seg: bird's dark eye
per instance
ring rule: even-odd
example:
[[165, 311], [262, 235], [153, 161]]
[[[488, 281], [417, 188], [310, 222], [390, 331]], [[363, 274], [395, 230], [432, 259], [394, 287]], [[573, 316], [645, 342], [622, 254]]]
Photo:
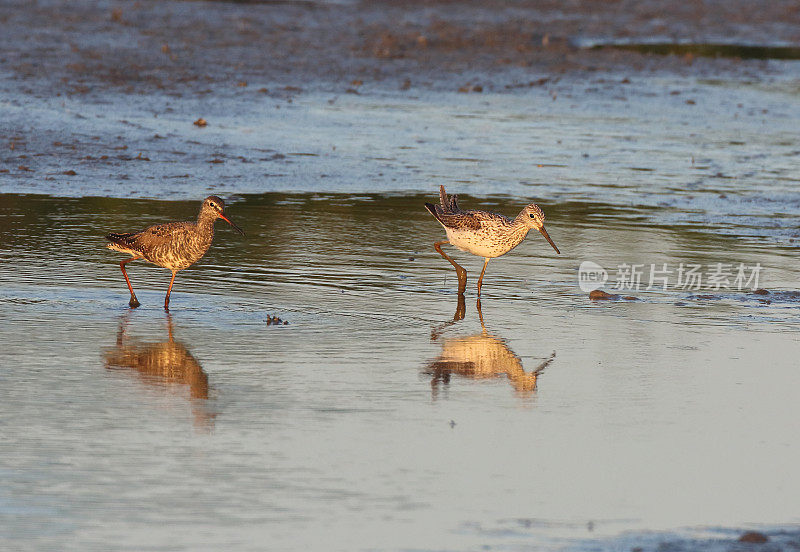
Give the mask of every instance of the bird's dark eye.
[[536, 216], [533, 214], [528, 215], [532, 218], [533, 218]]

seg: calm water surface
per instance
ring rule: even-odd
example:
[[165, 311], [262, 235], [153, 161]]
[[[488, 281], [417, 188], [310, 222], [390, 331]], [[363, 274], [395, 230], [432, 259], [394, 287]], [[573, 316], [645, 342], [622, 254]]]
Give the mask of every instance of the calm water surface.
[[[109, 542], [123, 542], [123, 548], [167, 550], [176, 547], [195, 549], [456, 549], [481, 547], [570, 546], [629, 530], [794, 522], [799, 489], [791, 471], [800, 460], [797, 429], [798, 298], [777, 288], [798, 278], [792, 252], [711, 235], [693, 236], [668, 228], [633, 228], [604, 205], [550, 207], [550, 234], [565, 254], [557, 258], [543, 239], [533, 236], [509, 257], [491, 262], [484, 286], [482, 329], [472, 286], [482, 261], [458, 255], [472, 275], [464, 320], [456, 320], [455, 277], [429, 245], [441, 234], [420, 206], [427, 196], [246, 195], [229, 205], [229, 215], [249, 232], [244, 239], [219, 223], [214, 247], [200, 264], [178, 275], [169, 316], [161, 308], [169, 272], [134, 262], [128, 270], [143, 306], [131, 312], [115, 254], [102, 248], [105, 231], [194, 213], [198, 203], [1, 195], [0, 331], [4, 347], [0, 409], [4, 423], [1, 514], [6, 548], [103, 550]], [[773, 302], [747, 293], [720, 292], [704, 299], [680, 290], [638, 292], [641, 301], [592, 304], [577, 286], [576, 267], [585, 258], [618, 263], [620, 243], [631, 244], [622, 260], [647, 261], [659, 247], [658, 262], [716, 261], [723, 251], [738, 262], [761, 262]], [[463, 204], [486, 203], [512, 213], [520, 203], [464, 197]], [[290, 324], [266, 326], [267, 315], [278, 315]], [[597, 224], [592, 214], [604, 212], [608, 223]]]
[[[338, 96], [313, 93], [287, 98], [191, 100], [131, 97], [35, 99], [13, 97], [0, 105], [15, 150], [7, 152], [0, 188], [0, 416], [1, 424], [0, 547], [16, 550], [164, 550], [553, 548], [612, 549], [632, 543], [617, 535], [643, 530], [707, 536], [706, 528], [795, 526], [800, 520], [798, 373], [800, 302], [798, 292], [797, 79], [788, 73], [754, 83], [650, 78], [627, 85], [568, 82], [525, 92], [407, 96], [385, 91]], [[471, 274], [464, 318], [459, 321], [455, 274], [430, 246], [444, 234], [421, 205], [435, 198], [439, 183], [463, 195], [461, 204], [514, 214], [532, 198], [541, 202], [560, 257], [537, 235], [488, 267], [481, 313], [475, 307], [474, 285], [482, 260], [455, 253]], [[201, 263], [177, 276], [169, 316], [161, 308], [170, 273], [139, 262], [128, 269], [142, 307], [131, 312], [117, 254], [105, 250], [103, 235], [166, 220], [194, 218], [200, 198], [212, 192], [228, 197], [228, 214], [249, 233], [244, 239], [219, 222], [214, 246]], [[607, 268], [613, 281], [618, 264], [761, 264], [764, 296], [737, 290], [633, 290], [638, 300], [592, 303], [577, 285], [577, 267], [586, 259]], [[190, 124], [200, 114], [211, 122], [204, 130]], [[266, 325], [272, 314], [289, 324]]]

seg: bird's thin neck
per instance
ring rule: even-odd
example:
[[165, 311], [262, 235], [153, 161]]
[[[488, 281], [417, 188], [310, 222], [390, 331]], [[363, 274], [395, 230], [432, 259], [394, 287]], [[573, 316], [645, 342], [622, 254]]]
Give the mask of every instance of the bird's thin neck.
[[210, 228], [213, 233], [214, 223], [217, 217], [216, 213], [206, 210], [201, 210], [198, 216], [197, 225], [199, 228], [206, 229]]
[[521, 233], [523, 237], [527, 234], [530, 229], [527, 223], [527, 219], [529, 215], [523, 210], [511, 223], [511, 225], [515, 231]]

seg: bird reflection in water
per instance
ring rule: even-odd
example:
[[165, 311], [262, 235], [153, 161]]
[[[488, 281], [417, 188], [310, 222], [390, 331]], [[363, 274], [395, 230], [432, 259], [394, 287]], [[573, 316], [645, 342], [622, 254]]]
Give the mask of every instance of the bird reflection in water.
[[213, 429], [216, 413], [209, 409], [207, 402], [209, 398], [209, 387], [208, 376], [198, 361], [181, 342], [174, 339], [172, 317], [167, 312], [168, 341], [144, 342], [126, 336], [129, 312], [121, 319], [115, 347], [105, 350], [105, 367], [110, 370], [131, 370], [137, 373], [143, 382], [151, 386], [166, 389], [175, 384], [179, 385], [182, 392], [188, 386], [189, 398], [196, 426], [208, 430]]
[[[452, 374], [474, 379], [491, 379], [505, 375], [509, 382], [519, 395], [524, 397], [531, 396], [536, 389], [538, 376], [555, 359], [555, 352], [528, 373], [523, 369], [522, 360], [508, 346], [504, 340], [488, 332], [484, 323], [479, 300], [477, 308], [482, 330], [479, 334], [441, 339], [442, 351], [438, 358], [427, 366], [425, 373], [432, 376], [431, 384], [434, 400], [440, 385], [448, 386]], [[431, 334], [431, 341], [438, 341], [445, 328], [463, 319], [466, 313], [464, 296], [460, 294], [456, 312], [452, 320], [433, 330]]]

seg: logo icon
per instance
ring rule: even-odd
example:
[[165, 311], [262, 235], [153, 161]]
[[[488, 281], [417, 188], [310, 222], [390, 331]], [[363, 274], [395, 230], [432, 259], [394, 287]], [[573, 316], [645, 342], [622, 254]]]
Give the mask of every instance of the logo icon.
[[606, 270], [598, 264], [591, 261], [584, 261], [579, 265], [578, 278], [579, 286], [581, 290], [588, 293], [595, 290], [599, 289], [604, 286], [608, 279], [608, 274]]

